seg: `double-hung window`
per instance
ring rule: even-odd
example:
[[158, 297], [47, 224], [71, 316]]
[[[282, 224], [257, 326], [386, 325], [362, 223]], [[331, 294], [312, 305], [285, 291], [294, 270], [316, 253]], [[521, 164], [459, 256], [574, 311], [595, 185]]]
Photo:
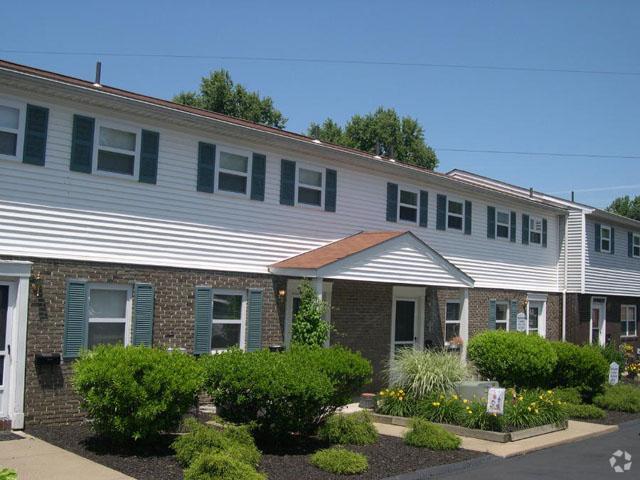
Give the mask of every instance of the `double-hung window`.
[[460, 301], [446, 301], [445, 324], [445, 344], [447, 344], [454, 338], [460, 336], [460, 327], [461, 305]]
[[221, 290], [214, 290], [213, 295], [213, 309], [212, 324], [211, 347], [212, 351], [223, 351], [235, 346], [244, 349], [245, 345], [244, 336], [245, 336], [246, 312], [246, 297], [245, 293], [241, 291]]
[[250, 155], [239, 152], [233, 152], [220, 148], [219, 155], [217, 178], [217, 190], [236, 194], [247, 195], [249, 190], [250, 170]]
[[136, 176], [139, 168], [139, 163], [140, 141], [141, 133], [140, 129], [98, 122], [97, 125], [95, 170], [112, 174], [132, 177]]
[[496, 212], [496, 238], [500, 238], [509, 239], [510, 235], [510, 213], [506, 211], [498, 210]]
[[496, 330], [508, 330], [509, 322], [509, 306], [508, 302], [496, 302]]
[[637, 336], [637, 307], [634, 305], [621, 305], [621, 336], [626, 337], [633, 337]]
[[17, 104], [6, 102], [0, 99], [0, 158], [14, 159], [18, 158], [23, 136], [23, 123], [24, 109]]
[[90, 284], [88, 295], [88, 328], [87, 343], [88, 349], [100, 344], [129, 344], [131, 311], [131, 290], [129, 286], [106, 284]]
[[324, 177], [322, 170], [303, 166], [299, 166], [297, 170], [297, 177], [296, 192], [297, 204], [316, 206], [320, 207], [323, 203]]
[[601, 226], [600, 234], [601, 234], [600, 242], [600, 246], [601, 252], [610, 253], [611, 251], [611, 228], [607, 226]]
[[531, 217], [529, 221], [529, 242], [532, 244], [542, 244], [542, 235], [543, 231], [542, 224], [542, 219], [537, 217]]
[[398, 217], [400, 220], [416, 224], [418, 215], [418, 193], [410, 190], [400, 189], [398, 208]]
[[450, 229], [462, 230], [464, 221], [464, 202], [460, 201], [452, 200], [448, 200], [447, 205], [447, 228]]
[[633, 234], [632, 238], [633, 242], [632, 247], [632, 253], [633, 257], [640, 257], [640, 234]]

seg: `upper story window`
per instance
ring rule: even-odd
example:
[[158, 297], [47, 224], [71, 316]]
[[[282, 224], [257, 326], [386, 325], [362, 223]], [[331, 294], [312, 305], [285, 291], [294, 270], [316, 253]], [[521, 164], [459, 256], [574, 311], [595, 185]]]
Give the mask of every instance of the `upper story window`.
[[398, 208], [398, 218], [403, 221], [414, 223], [417, 223], [418, 211], [418, 196], [417, 192], [403, 189], [400, 189]]
[[612, 235], [611, 228], [607, 226], [601, 226], [600, 233], [601, 237], [600, 238], [600, 249], [602, 252], [611, 253], [611, 247]]
[[496, 238], [500, 238], [509, 239], [510, 235], [510, 213], [506, 211], [496, 210]]
[[640, 234], [633, 234], [633, 236], [632, 253], [633, 257], [640, 257]]
[[508, 322], [509, 316], [509, 306], [508, 302], [496, 302], [496, 330], [508, 330], [509, 320]]
[[17, 104], [3, 104], [0, 104], [0, 157], [2, 157], [14, 159], [18, 157], [22, 134], [21, 124], [22, 110]]
[[140, 130], [133, 128], [129, 128], [107, 124], [97, 124], [98, 131], [96, 149], [96, 170], [112, 174], [131, 176], [135, 176], [139, 168]]
[[296, 204], [301, 204], [322, 207], [323, 193], [324, 189], [323, 170], [303, 166], [299, 166], [297, 171], [296, 200]]
[[238, 152], [234, 152], [226, 151], [221, 149], [219, 155], [217, 178], [217, 190], [222, 191], [246, 195], [249, 190], [250, 156], [247, 154], [242, 154]]
[[448, 200], [447, 207], [447, 228], [450, 229], [462, 230], [464, 221], [464, 202], [460, 201], [452, 200]]
[[106, 284], [90, 284], [88, 298], [88, 326], [87, 347], [91, 348], [100, 344], [129, 344], [129, 328], [131, 316], [131, 290], [129, 286]]
[[536, 217], [531, 217], [529, 221], [529, 242], [533, 244], [542, 244], [542, 238], [543, 228], [542, 223], [543, 223], [541, 219]]

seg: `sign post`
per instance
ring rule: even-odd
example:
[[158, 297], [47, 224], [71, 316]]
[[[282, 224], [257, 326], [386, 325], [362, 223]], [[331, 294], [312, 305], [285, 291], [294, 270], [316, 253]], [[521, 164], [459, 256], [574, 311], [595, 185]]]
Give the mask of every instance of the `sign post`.
[[615, 385], [618, 383], [619, 379], [619, 364], [615, 362], [610, 363], [609, 374], [609, 384], [611, 385]]
[[526, 332], [527, 320], [526, 314], [521, 312], [517, 314], [517, 331], [520, 332]]
[[488, 392], [487, 405], [487, 413], [496, 414], [502, 415], [504, 411], [505, 388], [489, 388]]

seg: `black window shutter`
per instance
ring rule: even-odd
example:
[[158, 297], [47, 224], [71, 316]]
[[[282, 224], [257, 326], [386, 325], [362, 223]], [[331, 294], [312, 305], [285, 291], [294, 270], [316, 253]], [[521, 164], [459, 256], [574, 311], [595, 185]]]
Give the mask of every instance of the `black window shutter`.
[[45, 165], [45, 160], [47, 137], [49, 109], [32, 105], [27, 105], [26, 116], [24, 144], [23, 155], [23, 163], [41, 166]]
[[487, 206], [487, 238], [493, 239], [495, 238], [496, 218], [496, 208], [492, 206]]
[[133, 340], [133, 345], [143, 345], [148, 347], [152, 346], [154, 310], [154, 289], [153, 285], [140, 283], [135, 285], [134, 294], [135, 296]]
[[64, 332], [63, 345], [63, 358], [74, 358], [78, 357], [80, 352], [86, 345], [87, 325], [87, 314], [86, 310], [88, 289], [85, 281], [77, 280], [72, 280], [67, 283], [65, 310]]
[[387, 185], [387, 196], [386, 217], [387, 222], [397, 222], [398, 193], [398, 185], [394, 183], [388, 182]]
[[151, 184], [156, 184], [157, 180], [157, 175], [159, 148], [159, 133], [154, 131], [142, 130], [141, 141], [141, 154], [140, 161], [139, 182]]
[[628, 232], [628, 257], [632, 258], [633, 256], [633, 234], [632, 232]]
[[250, 352], [260, 350], [262, 346], [262, 324], [263, 302], [263, 291], [260, 289], [250, 289], [248, 293], [247, 332], [247, 346], [246, 350]]
[[497, 304], [496, 300], [490, 300], [489, 304], [489, 308], [488, 329], [491, 330], [495, 330], [496, 328], [496, 316]]
[[212, 316], [213, 314], [213, 290], [208, 287], [203, 287], [197, 286], [195, 292], [194, 313], [194, 328], [195, 338], [194, 355], [211, 353]]
[[253, 153], [252, 162], [251, 191], [250, 196], [251, 200], [264, 201], [265, 191], [266, 160], [265, 154]]
[[93, 151], [95, 123], [94, 119], [89, 117], [78, 115], [74, 115], [73, 124], [71, 153], [70, 166], [70, 170], [85, 173], [91, 173], [92, 169]]
[[472, 202], [470, 201], [465, 201], [464, 222], [464, 234], [469, 235], [471, 235], [472, 231]]
[[610, 254], [615, 254], [615, 231], [614, 227], [611, 227], [610, 232]]
[[325, 199], [325, 211], [332, 212], [336, 212], [337, 183], [337, 174], [336, 170], [332, 169], [326, 169]]
[[529, 215], [523, 213], [522, 218], [522, 244], [524, 245], [528, 245], [529, 243], [529, 223], [530, 219]]
[[419, 226], [427, 228], [428, 224], [428, 192], [420, 189], [419, 203], [420, 207], [419, 216]]
[[548, 233], [548, 224], [547, 219], [543, 219], [542, 222], [542, 246], [546, 248], [547, 247]]
[[198, 144], [197, 182], [197, 191], [209, 193], [213, 193], [214, 189], [214, 178], [215, 164], [216, 146], [212, 144], [200, 142]]
[[601, 225], [597, 223], [594, 225], [595, 231], [595, 251], [600, 253], [601, 249]]
[[510, 212], [510, 241], [515, 243], [516, 241], [516, 212], [511, 211], [513, 212]]
[[293, 206], [295, 202], [295, 186], [296, 164], [294, 161], [283, 159], [281, 161], [281, 171], [280, 194], [280, 204], [285, 205]]
[[447, 199], [446, 195], [438, 194], [437, 199], [436, 226], [437, 230], [446, 230], [447, 205]]

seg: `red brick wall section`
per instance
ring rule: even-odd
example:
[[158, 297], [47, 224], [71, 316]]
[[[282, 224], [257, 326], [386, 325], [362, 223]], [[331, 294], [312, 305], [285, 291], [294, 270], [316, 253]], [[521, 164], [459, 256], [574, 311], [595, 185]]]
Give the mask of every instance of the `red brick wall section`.
[[35, 367], [34, 357], [36, 353], [62, 353], [66, 283], [70, 279], [85, 279], [91, 282], [130, 284], [137, 282], [149, 282], [156, 288], [153, 341], [155, 346], [180, 347], [192, 352], [194, 342], [193, 319], [194, 287], [198, 285], [234, 289], [263, 288], [264, 294], [263, 346], [282, 342], [283, 318], [278, 313], [277, 291], [284, 280], [267, 275], [199, 271], [182, 269], [82, 262], [61, 260], [47, 260], [33, 258], [32, 277], [41, 277], [40, 297], [30, 293], [28, 318], [25, 411], [27, 424], [57, 424], [78, 421], [83, 417], [79, 407], [79, 399], [72, 391], [70, 382], [72, 364], [68, 362], [60, 366]]

